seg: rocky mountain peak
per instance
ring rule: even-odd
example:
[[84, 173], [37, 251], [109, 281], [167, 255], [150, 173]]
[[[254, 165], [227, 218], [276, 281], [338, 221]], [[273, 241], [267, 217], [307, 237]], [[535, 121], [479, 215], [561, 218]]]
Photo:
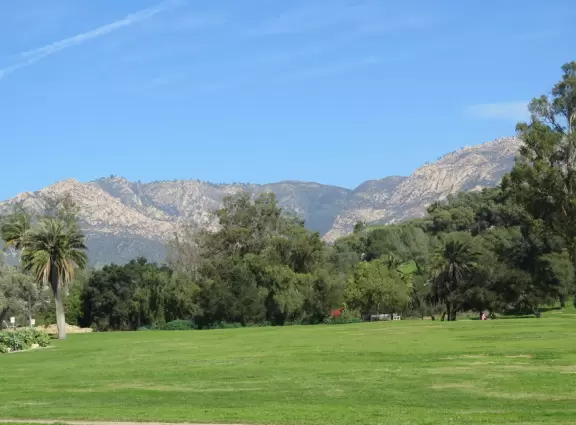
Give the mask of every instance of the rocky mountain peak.
[[308, 227], [322, 234], [325, 240], [331, 241], [350, 232], [357, 221], [388, 223], [424, 215], [426, 206], [459, 191], [474, 190], [498, 184], [502, 177], [512, 166], [521, 141], [515, 137], [505, 137], [481, 145], [464, 147], [441, 157], [438, 161], [424, 165], [409, 176], [391, 176], [364, 182], [353, 190], [311, 182], [287, 181], [263, 185], [247, 184], [216, 184], [194, 180], [157, 181], [148, 183], [132, 182], [120, 176], [112, 176], [85, 183], [70, 179], [58, 182], [37, 192], [24, 192], [12, 199], [0, 203], [0, 214], [9, 213], [17, 203], [34, 212], [43, 212], [46, 197], [70, 195], [80, 207], [82, 224], [87, 236], [91, 262], [96, 265], [111, 262], [124, 262], [141, 255], [155, 261], [163, 261], [165, 254], [164, 245], [184, 223], [215, 230], [216, 225], [212, 212], [221, 206], [224, 197], [245, 191], [255, 194], [270, 190], [276, 194], [280, 205], [290, 213], [297, 214], [304, 218]]

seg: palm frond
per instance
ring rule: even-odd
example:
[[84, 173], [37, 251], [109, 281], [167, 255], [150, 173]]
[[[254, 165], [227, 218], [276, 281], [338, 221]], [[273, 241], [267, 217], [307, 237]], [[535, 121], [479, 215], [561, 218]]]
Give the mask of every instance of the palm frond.
[[433, 258], [431, 285], [431, 291], [434, 297], [440, 301], [444, 300], [459, 286], [465, 283], [474, 268], [476, 267], [479, 255], [470, 239], [464, 240], [453, 238], [446, 238], [435, 252]]
[[19, 212], [8, 216], [5, 222], [0, 226], [0, 234], [5, 243], [5, 249], [13, 248], [20, 251], [23, 247], [23, 241], [26, 234], [30, 229], [31, 225], [31, 220], [29, 215], [23, 212]]
[[34, 274], [38, 284], [43, 285], [50, 281], [53, 285], [55, 281], [66, 286], [74, 277], [75, 268], [85, 268], [87, 261], [85, 238], [76, 224], [65, 221], [59, 218], [49, 217], [44, 217], [39, 220], [39, 225], [26, 232], [23, 243], [22, 261], [25, 269]]

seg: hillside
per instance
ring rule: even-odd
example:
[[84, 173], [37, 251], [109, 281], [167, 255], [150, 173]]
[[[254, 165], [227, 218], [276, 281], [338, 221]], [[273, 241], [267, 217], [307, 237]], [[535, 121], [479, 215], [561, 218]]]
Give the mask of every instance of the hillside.
[[257, 194], [266, 191], [273, 191], [284, 209], [305, 218], [307, 227], [322, 234], [328, 242], [349, 232], [357, 221], [387, 223], [422, 216], [428, 203], [444, 199], [450, 194], [465, 190], [473, 190], [496, 185], [511, 167], [520, 144], [519, 138], [500, 138], [482, 145], [464, 148], [446, 155], [434, 163], [425, 165], [407, 177], [395, 176], [364, 182], [353, 190], [315, 183], [290, 181], [262, 185], [246, 184], [213, 184], [195, 180], [142, 183], [129, 181], [121, 177], [108, 177], [85, 183], [71, 179], [57, 183], [37, 192], [25, 192], [12, 199], [0, 203], [0, 214], [9, 213], [18, 202], [31, 212], [42, 212], [45, 198], [70, 194], [81, 208], [82, 226], [87, 235], [91, 261], [95, 266], [111, 262], [122, 263], [141, 255], [156, 261], [163, 261], [166, 255], [165, 244], [183, 222], [204, 228], [214, 229], [216, 224], [211, 213], [220, 206], [224, 197], [243, 191]]
[[356, 222], [363, 221], [374, 223], [390, 223], [424, 215], [426, 206], [433, 202], [444, 200], [448, 195], [463, 191], [476, 190], [497, 185], [505, 174], [513, 167], [515, 156], [522, 142], [517, 137], [502, 138], [477, 146], [469, 147], [447, 154], [434, 163], [427, 164], [421, 167], [408, 177], [389, 177], [379, 180], [364, 183], [354, 190], [346, 206], [335, 220], [330, 231], [323, 237], [327, 240], [333, 240], [351, 231]]

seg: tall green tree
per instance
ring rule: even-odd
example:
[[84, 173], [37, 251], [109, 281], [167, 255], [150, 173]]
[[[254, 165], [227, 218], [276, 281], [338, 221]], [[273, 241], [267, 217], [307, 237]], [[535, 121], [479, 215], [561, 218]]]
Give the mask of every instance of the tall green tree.
[[413, 223], [410, 222], [406, 223], [389, 225], [372, 229], [368, 233], [366, 244], [366, 260], [370, 261], [385, 256], [391, 256], [396, 258], [402, 263], [410, 261], [414, 261], [418, 267], [423, 267], [427, 260], [430, 243], [430, 237], [419, 227]]
[[530, 122], [518, 124], [517, 131], [524, 142], [515, 166], [510, 175], [504, 178], [503, 187], [512, 197], [530, 213], [534, 220], [533, 226], [537, 226], [540, 221], [547, 230], [563, 238], [574, 264], [576, 264], [576, 100], [576, 62], [571, 62], [562, 67], [563, 74], [561, 79], [553, 88], [550, 96], [543, 96], [533, 99], [529, 106], [531, 117]]
[[362, 262], [357, 265], [353, 275], [349, 278], [345, 292], [346, 302], [349, 307], [354, 310], [358, 310], [365, 314], [372, 313], [391, 313], [400, 312], [407, 307], [411, 299], [412, 288], [411, 283], [406, 281], [401, 274], [394, 268], [390, 268], [385, 259], [378, 259], [368, 262]]
[[3, 264], [0, 258], [0, 328], [9, 315], [16, 316], [22, 320], [29, 320], [34, 312], [46, 301], [30, 276], [24, 273], [17, 267], [10, 266]]
[[176, 280], [173, 272], [167, 267], [147, 262], [144, 258], [139, 258], [124, 265], [108, 265], [99, 270], [92, 273], [84, 287], [83, 296], [83, 311], [81, 323], [85, 326], [92, 326], [99, 330], [135, 330], [141, 327], [162, 327], [166, 322], [177, 319], [191, 319], [196, 312], [194, 305], [194, 293], [182, 287], [183, 282]]
[[479, 257], [470, 235], [465, 234], [450, 234], [444, 238], [434, 254], [431, 269], [431, 291], [433, 296], [437, 301], [445, 304], [448, 320], [452, 321], [456, 319], [456, 314], [458, 310], [460, 301], [458, 296], [463, 286], [472, 280], [475, 268]]
[[[340, 293], [338, 282], [322, 272], [325, 256], [325, 246], [318, 234], [305, 229], [302, 220], [286, 215], [278, 205], [274, 193], [263, 193], [253, 199], [249, 194], [241, 193], [224, 200], [223, 208], [215, 213], [220, 226], [217, 232], [198, 232], [194, 244], [180, 244], [181, 248], [195, 246], [193, 257], [184, 250], [175, 257], [181, 259], [190, 258], [198, 265], [194, 268], [178, 267], [186, 273], [193, 270], [198, 287], [199, 307], [203, 314], [198, 319], [200, 326], [208, 326], [212, 323], [223, 321], [247, 324], [265, 320], [273, 324], [281, 325], [288, 321], [320, 321], [329, 309], [328, 303], [338, 304], [337, 296], [332, 295]], [[315, 306], [322, 311], [314, 311]]]
[[54, 296], [59, 339], [66, 339], [66, 325], [64, 305], [65, 288], [73, 279], [76, 268], [84, 268], [87, 263], [86, 247], [84, 240], [84, 236], [75, 222], [71, 222], [58, 218], [50, 218], [46, 217], [40, 219], [38, 225], [28, 230], [24, 236], [22, 246], [22, 263], [25, 270], [31, 272], [39, 285], [49, 284]]

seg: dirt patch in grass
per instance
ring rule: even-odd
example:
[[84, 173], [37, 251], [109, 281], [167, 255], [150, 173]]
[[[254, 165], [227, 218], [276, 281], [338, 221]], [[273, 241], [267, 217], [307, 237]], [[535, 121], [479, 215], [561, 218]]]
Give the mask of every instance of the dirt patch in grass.
[[473, 384], [469, 382], [461, 382], [459, 383], [453, 383], [435, 384], [431, 386], [430, 387], [430, 388], [435, 389], [469, 389], [474, 388]]
[[9, 403], [10, 405], [20, 407], [32, 407], [39, 406], [37, 407], [49, 405], [49, 403], [47, 402], [27, 401], [15, 401]]
[[554, 395], [539, 393], [513, 392], [496, 391], [486, 390], [478, 386], [478, 384], [473, 384], [469, 382], [462, 382], [456, 383], [437, 384], [429, 387], [435, 389], [455, 389], [474, 394], [478, 396], [493, 398], [513, 400], [528, 400], [551, 401], [559, 401], [576, 400], [576, 394]]
[[330, 397], [337, 398], [345, 396], [345, 392], [342, 389], [338, 388], [332, 388], [334, 389], [329, 389], [325, 391], [324, 390], [324, 395]]
[[499, 369], [505, 370], [524, 371], [543, 371], [550, 370], [550, 368], [541, 366], [525, 364], [506, 364], [504, 365], [496, 365], [495, 367]]
[[463, 355], [446, 357], [445, 356], [444, 360], [455, 361], [453, 360], [472, 359], [481, 359], [489, 357], [488, 355], [482, 354], [471, 354], [467, 355]]
[[473, 415], [492, 414], [504, 414], [508, 412], [506, 410], [502, 410], [482, 409], [478, 409], [476, 410], [463, 410], [459, 412], [460, 414], [467, 415]]
[[504, 357], [512, 359], [517, 358], [533, 358], [534, 356], [530, 354], [519, 354], [517, 355], [508, 355]]
[[576, 374], [576, 365], [571, 365], [573, 366], [562, 366], [558, 368], [561, 373], [568, 374]]
[[63, 391], [68, 392], [95, 393], [108, 392], [118, 390], [122, 391], [127, 390], [159, 391], [166, 392], [186, 392], [195, 393], [218, 392], [235, 392], [258, 391], [264, 391], [265, 387], [252, 387], [240, 386], [228, 387], [224, 386], [216, 387], [200, 387], [196, 386], [145, 384], [147, 383], [120, 383], [116, 384], [112, 384], [82, 388], [77, 388], [69, 390], [57, 388], [46, 390], [52, 392], [59, 392]]
[[474, 391], [479, 395], [495, 398], [503, 399], [516, 400], [522, 400], [527, 399], [545, 401], [557, 401], [576, 400], [576, 394], [562, 395], [553, 395], [538, 393], [507, 392], [493, 391]]
[[465, 373], [463, 374], [470, 373], [474, 373], [474, 369], [472, 367], [456, 366], [454, 367], [441, 367], [428, 369], [428, 372], [432, 374], [446, 374]]

